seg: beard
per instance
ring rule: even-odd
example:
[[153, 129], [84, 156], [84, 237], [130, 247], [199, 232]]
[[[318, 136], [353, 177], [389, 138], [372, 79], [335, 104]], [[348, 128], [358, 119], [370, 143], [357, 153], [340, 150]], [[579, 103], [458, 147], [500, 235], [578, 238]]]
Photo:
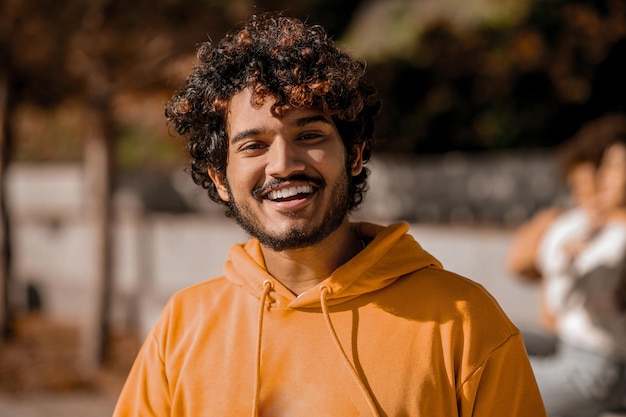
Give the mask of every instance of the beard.
[[[321, 224], [313, 226], [298, 227], [294, 226], [285, 232], [281, 233], [274, 233], [267, 229], [262, 222], [248, 205], [238, 203], [232, 194], [230, 185], [226, 183], [227, 190], [230, 198], [230, 208], [234, 218], [243, 230], [247, 232], [251, 237], [258, 239], [261, 245], [275, 251], [282, 251], [306, 248], [319, 243], [333, 232], [338, 229], [349, 212], [350, 202], [349, 190], [351, 177], [347, 171], [332, 184], [322, 186], [318, 192], [325, 188], [330, 187], [329, 193], [331, 199], [322, 220]], [[320, 180], [309, 179], [319, 184]], [[297, 217], [297, 213], [292, 214], [293, 218]], [[301, 174], [298, 178], [302, 178]]]

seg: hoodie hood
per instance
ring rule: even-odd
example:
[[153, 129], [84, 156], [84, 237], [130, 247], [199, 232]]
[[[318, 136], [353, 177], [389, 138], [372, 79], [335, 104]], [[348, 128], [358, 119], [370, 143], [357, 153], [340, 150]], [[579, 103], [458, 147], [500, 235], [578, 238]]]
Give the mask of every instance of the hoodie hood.
[[301, 294], [297, 297], [267, 272], [260, 245], [257, 239], [252, 239], [244, 244], [234, 245], [229, 252], [228, 259], [224, 267], [224, 274], [228, 279], [260, 299], [264, 291], [264, 282], [271, 281], [273, 288], [272, 301], [288, 308], [320, 308], [320, 291], [323, 287], [327, 293], [327, 305], [334, 305], [350, 300], [358, 296], [381, 289], [390, 285], [402, 276], [427, 267], [442, 268], [440, 262], [422, 248], [408, 232], [409, 224], [402, 222], [386, 227], [363, 222], [350, 224], [354, 232], [364, 242], [369, 242], [363, 250], [350, 260], [338, 268], [324, 281]]

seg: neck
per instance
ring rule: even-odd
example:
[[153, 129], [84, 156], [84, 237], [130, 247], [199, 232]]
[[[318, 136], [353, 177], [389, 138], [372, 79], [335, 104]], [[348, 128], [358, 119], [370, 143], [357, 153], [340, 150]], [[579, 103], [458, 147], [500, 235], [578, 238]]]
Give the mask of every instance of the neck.
[[362, 248], [362, 242], [352, 232], [347, 216], [341, 226], [325, 239], [317, 244], [306, 248], [278, 252], [262, 247], [263, 254], [268, 272], [295, 294], [298, 295], [315, 286], [330, 276], [332, 272], [355, 256]]

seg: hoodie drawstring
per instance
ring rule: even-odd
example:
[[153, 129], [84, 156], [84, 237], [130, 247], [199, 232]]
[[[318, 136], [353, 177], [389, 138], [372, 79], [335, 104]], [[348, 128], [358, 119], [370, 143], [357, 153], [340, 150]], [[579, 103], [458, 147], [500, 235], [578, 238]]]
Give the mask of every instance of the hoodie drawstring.
[[269, 280], [265, 280], [263, 283], [263, 292], [261, 296], [258, 317], [257, 327], [258, 331], [257, 336], [257, 342], [255, 364], [254, 390], [252, 414], [252, 417], [258, 417], [258, 405], [260, 393], [260, 372], [261, 362], [262, 340], [262, 335], [263, 321], [267, 298], [270, 292], [273, 288], [273, 283]]
[[348, 368], [352, 376], [356, 382], [365, 398], [374, 416], [380, 417], [378, 409], [369, 390], [361, 378], [355, 367], [348, 357], [338, 337], [331, 320], [326, 303], [326, 296], [330, 293], [330, 289], [326, 286], [322, 286], [320, 289], [320, 301], [322, 312], [328, 328], [347, 368]]
[[[360, 377], [355, 367], [348, 357], [338, 337], [330, 318], [326, 302], [326, 297], [330, 293], [330, 289], [326, 286], [320, 287], [320, 302], [323, 315], [328, 328], [334, 342], [339, 351], [344, 362], [365, 398], [372, 413], [376, 417], [380, 417], [380, 414], [369, 390]], [[257, 336], [257, 340], [255, 364], [254, 391], [252, 413], [252, 417], [258, 417], [258, 406], [260, 394], [260, 376], [262, 343], [262, 333], [264, 313], [268, 296], [273, 289], [273, 285], [271, 281], [267, 280], [263, 282], [263, 292], [260, 299], [257, 327], [258, 331]]]

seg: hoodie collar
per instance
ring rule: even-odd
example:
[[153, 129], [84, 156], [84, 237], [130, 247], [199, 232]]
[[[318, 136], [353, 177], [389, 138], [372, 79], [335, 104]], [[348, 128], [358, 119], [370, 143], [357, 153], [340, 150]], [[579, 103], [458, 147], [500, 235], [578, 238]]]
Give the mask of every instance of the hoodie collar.
[[234, 245], [231, 249], [224, 268], [226, 277], [258, 298], [263, 295], [263, 283], [268, 280], [273, 282], [273, 296], [279, 304], [289, 308], [320, 308], [320, 288], [327, 288], [329, 292], [327, 299], [328, 305], [335, 305], [352, 299], [358, 296], [384, 288], [391, 284], [404, 275], [429, 266], [441, 268], [441, 264], [423, 249], [408, 232], [410, 226], [404, 222], [391, 225], [386, 227], [369, 223], [351, 223], [352, 229], [359, 238], [369, 243], [360, 253], [338, 268], [324, 281], [301, 294], [297, 297], [267, 272], [259, 242], [254, 238], [243, 244]]
[[402, 223], [386, 227], [365, 223], [357, 223], [350, 225], [361, 240], [370, 242], [359, 254], [333, 272], [326, 280], [296, 297], [276, 280], [269, 275], [265, 267], [261, 249], [257, 240], [253, 239], [242, 245], [232, 246], [225, 268], [226, 277], [252, 294], [259, 299], [258, 328], [255, 361], [254, 391], [252, 402], [252, 416], [257, 417], [259, 411], [262, 368], [263, 336], [263, 320], [266, 312], [273, 303], [290, 308], [321, 308], [330, 335], [343, 361], [363, 395], [370, 409], [372, 416], [377, 417], [381, 415], [375, 400], [375, 396], [364, 381], [363, 376], [348, 356], [335, 330], [328, 307], [388, 286], [405, 274], [430, 266], [441, 268], [439, 262], [423, 250], [413, 238], [407, 234], [408, 224]]

